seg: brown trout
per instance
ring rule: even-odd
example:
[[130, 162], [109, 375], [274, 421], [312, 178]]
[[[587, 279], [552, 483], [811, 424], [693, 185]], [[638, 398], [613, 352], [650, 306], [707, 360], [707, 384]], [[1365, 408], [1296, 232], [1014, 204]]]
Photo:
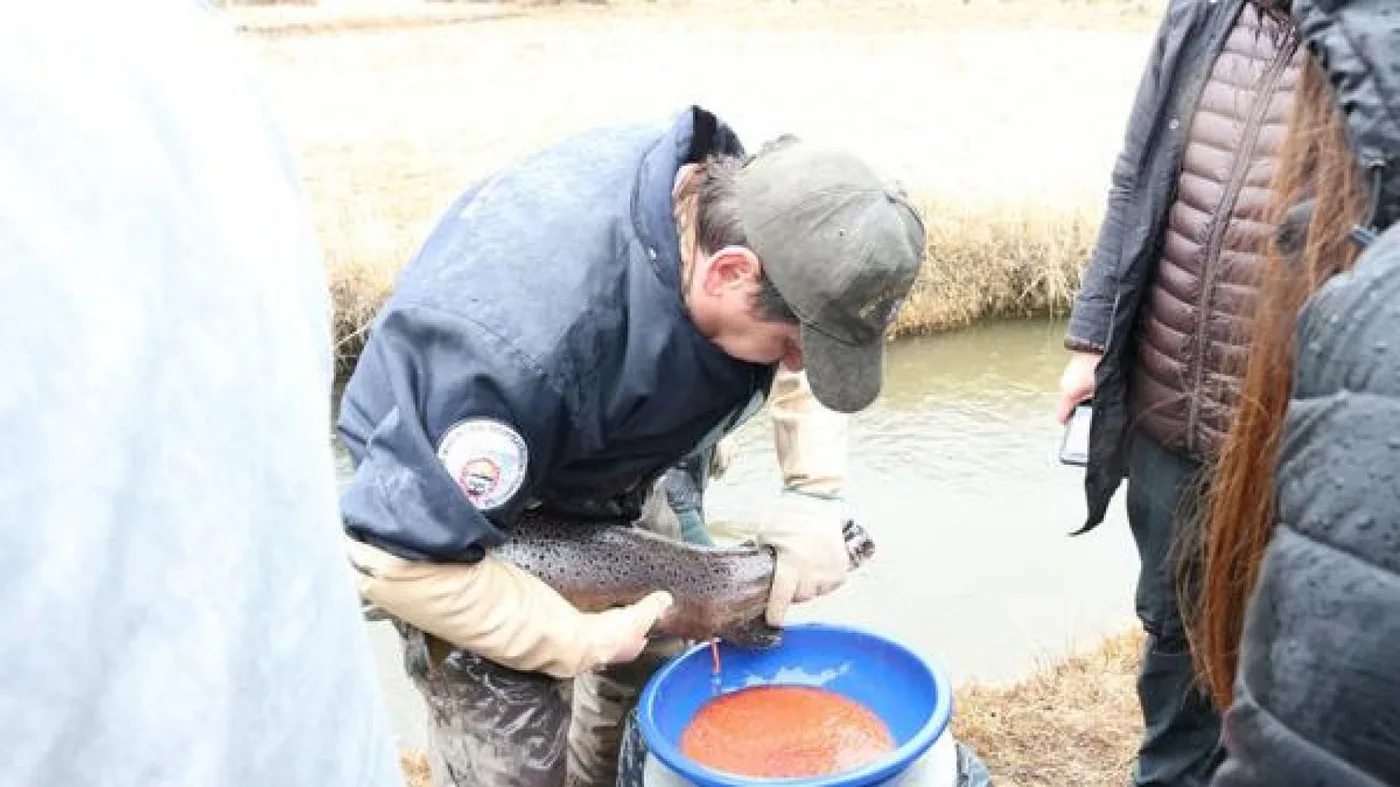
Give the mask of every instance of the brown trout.
[[[766, 624], [765, 611], [775, 565], [773, 550], [750, 542], [728, 547], [707, 547], [692, 545], [629, 525], [563, 523], [526, 513], [507, 540], [492, 553], [535, 575], [585, 613], [634, 603], [655, 590], [669, 590], [675, 601], [653, 632], [697, 641], [720, 637], [736, 645], [758, 648], [775, 647], [781, 640], [781, 630]], [[875, 545], [863, 528], [848, 520], [843, 528], [851, 570], [858, 568], [874, 554]]]

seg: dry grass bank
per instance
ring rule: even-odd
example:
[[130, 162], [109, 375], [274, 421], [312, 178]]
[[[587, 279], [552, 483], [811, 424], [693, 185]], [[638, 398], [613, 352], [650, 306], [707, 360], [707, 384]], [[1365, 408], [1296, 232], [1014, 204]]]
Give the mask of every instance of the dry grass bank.
[[969, 744], [983, 758], [998, 787], [1117, 787], [1127, 782], [1142, 727], [1134, 687], [1143, 637], [1134, 631], [1108, 640], [1092, 651], [1049, 666], [1023, 681], [1004, 687], [970, 685], [958, 691], [954, 735]]
[[[904, 336], [964, 326], [983, 318], [1058, 315], [1066, 312], [1079, 286], [1082, 266], [1090, 250], [1098, 223], [1096, 214], [1088, 209], [1055, 210], [1044, 206], [1008, 206], [979, 210], [940, 200], [923, 199], [922, 206], [929, 219], [930, 250], [921, 275], [899, 315], [895, 333]], [[390, 291], [399, 265], [410, 256], [419, 238], [405, 233], [395, 233], [373, 221], [352, 221], [337, 214], [321, 235], [332, 240], [327, 246], [331, 289], [335, 305], [338, 364], [348, 371], [362, 346], [367, 324]]]
[[[1001, 0], [997, 2], [787, 2], [703, 0], [628, 3], [527, 8], [515, 3], [430, 3], [437, 15], [456, 15], [454, 24], [353, 26], [333, 32], [244, 36], [299, 158], [330, 270], [342, 363], [356, 357], [363, 328], [440, 212], [464, 184], [561, 137], [597, 124], [666, 116], [690, 102], [708, 106], [736, 125], [752, 146], [785, 130], [853, 147], [902, 179], [928, 210], [932, 242], [927, 270], [898, 324], [901, 333], [939, 330], [985, 317], [1053, 313], [1068, 306], [1097, 225], [1107, 178], [1158, 5], [1084, 0]], [[407, 6], [409, 0], [355, 0], [360, 12], [336, 11], [353, 0], [325, 0], [326, 7], [251, 9], [296, 16], [295, 31], [333, 12], [357, 22]]]
[[[1116, 787], [1126, 782], [1142, 726], [1133, 689], [1142, 638], [1135, 632], [1109, 639], [1096, 649], [1049, 666], [1020, 682], [1007, 686], [965, 686], [957, 692], [953, 735], [973, 748], [985, 762], [997, 787]], [[431, 787], [430, 776], [423, 754], [409, 751], [402, 756], [408, 787]]]
[[945, 199], [923, 200], [929, 228], [929, 249], [924, 268], [896, 322], [896, 335], [907, 335], [964, 326], [983, 318], [1058, 315], [1067, 311], [1080, 284], [1083, 265], [1090, 252], [1098, 225], [1098, 213], [1088, 207], [1055, 208], [1048, 205], [1020, 205], [1008, 202], [991, 208], [966, 207]]

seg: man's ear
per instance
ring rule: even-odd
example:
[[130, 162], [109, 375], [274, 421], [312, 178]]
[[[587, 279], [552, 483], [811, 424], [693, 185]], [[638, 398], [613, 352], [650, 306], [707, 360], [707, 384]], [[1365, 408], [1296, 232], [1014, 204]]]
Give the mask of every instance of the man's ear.
[[755, 281], [761, 276], [761, 265], [755, 254], [749, 249], [739, 246], [728, 246], [711, 255], [705, 275], [704, 284], [707, 294], [716, 295], [723, 289], [728, 287], [741, 286], [746, 282]]

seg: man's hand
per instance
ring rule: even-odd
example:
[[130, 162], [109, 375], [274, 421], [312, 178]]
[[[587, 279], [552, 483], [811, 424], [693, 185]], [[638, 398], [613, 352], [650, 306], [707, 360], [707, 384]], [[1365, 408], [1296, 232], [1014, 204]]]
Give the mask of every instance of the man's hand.
[[842, 530], [844, 509], [840, 500], [823, 498], [792, 491], [785, 491], [774, 513], [757, 533], [757, 542], [774, 548], [776, 555], [776, 566], [766, 613], [767, 622], [774, 627], [782, 625], [790, 604], [803, 602], [833, 591], [844, 583], [849, 568], [849, 559]]
[[1060, 392], [1056, 407], [1056, 418], [1062, 424], [1066, 423], [1075, 407], [1093, 394], [1095, 386], [1095, 372], [1103, 353], [1087, 352], [1075, 352], [1063, 372], [1060, 383]]
[[664, 591], [657, 591], [629, 606], [616, 608], [585, 616], [582, 630], [588, 645], [588, 656], [584, 665], [589, 669], [610, 664], [631, 662], [637, 658], [647, 643], [648, 634], [673, 603], [672, 595]]
[[543, 672], [556, 678], [567, 679], [607, 664], [633, 661], [646, 645], [648, 634], [674, 602], [670, 594], [659, 590], [628, 606], [591, 614], [582, 613], [555, 590], [525, 570], [489, 553], [473, 564], [410, 561], [346, 536], [345, 540], [360, 595], [394, 617], [496, 663], [523, 672]]

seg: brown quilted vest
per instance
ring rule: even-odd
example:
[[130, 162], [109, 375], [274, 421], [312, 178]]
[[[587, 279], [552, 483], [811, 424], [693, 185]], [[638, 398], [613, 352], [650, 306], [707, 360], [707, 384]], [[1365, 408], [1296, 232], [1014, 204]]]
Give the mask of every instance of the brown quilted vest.
[[1158, 268], [1145, 298], [1131, 397], [1135, 423], [1169, 448], [1203, 459], [1216, 455], [1235, 409], [1247, 349], [1262, 258], [1262, 245], [1273, 229], [1263, 220], [1275, 161], [1286, 130], [1293, 92], [1298, 79], [1302, 53], [1292, 37], [1278, 32], [1278, 24], [1246, 4], [1210, 72], [1189, 129], [1176, 194], [1169, 215]]

